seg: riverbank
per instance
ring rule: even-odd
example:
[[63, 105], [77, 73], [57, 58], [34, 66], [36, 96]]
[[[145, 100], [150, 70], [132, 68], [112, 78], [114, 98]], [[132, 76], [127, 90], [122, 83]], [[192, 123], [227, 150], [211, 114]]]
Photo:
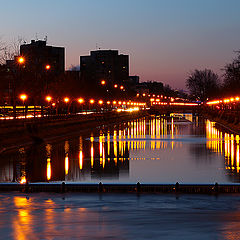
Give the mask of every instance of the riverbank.
[[41, 142], [47, 140], [53, 140], [57, 138], [64, 137], [70, 135], [82, 133], [94, 128], [98, 127], [102, 125], [116, 124], [128, 121], [149, 115], [146, 111], [139, 111], [137, 112], [115, 112], [97, 113], [86, 115], [70, 115], [49, 117], [32, 119], [23, 119], [4, 121], [0, 122], [0, 153], [9, 150], [13, 149], [17, 147], [26, 146], [37, 142]]
[[240, 193], [240, 184], [217, 184], [219, 183], [211, 184], [178, 184], [180, 183], [172, 184], [142, 184], [138, 183], [134, 184], [109, 184], [111, 183], [103, 184], [101, 182], [97, 184], [71, 183], [61, 182], [63, 183], [28, 183], [24, 184], [14, 183], [4, 183], [0, 184], [0, 191], [5, 192], [14, 191], [31, 193], [29, 192], [51, 192], [62, 193], [69, 192], [92, 193], [155, 193], [171, 193], [194, 194], [220, 194], [218, 193], [227, 194]]
[[216, 126], [236, 134], [240, 134], [240, 122], [239, 120], [240, 116], [237, 116], [224, 113], [224, 111], [205, 111], [207, 112], [203, 112], [203, 116], [208, 119], [212, 121], [216, 122]]

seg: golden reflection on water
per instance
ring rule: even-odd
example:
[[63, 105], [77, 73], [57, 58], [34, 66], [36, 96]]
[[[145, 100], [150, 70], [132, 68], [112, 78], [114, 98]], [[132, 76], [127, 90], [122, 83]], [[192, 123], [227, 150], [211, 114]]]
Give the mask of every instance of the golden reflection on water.
[[83, 143], [82, 136], [80, 136], [79, 141], [79, 167], [81, 171], [83, 168]]
[[65, 141], [64, 150], [65, 148], [65, 175], [68, 175], [69, 167], [69, 156], [68, 158], [69, 152], [69, 142], [67, 141]]
[[47, 180], [49, 181], [51, 178], [51, 162], [50, 158], [47, 158]]
[[[183, 147], [183, 143], [180, 136], [185, 134], [184, 129], [185, 123], [182, 124], [177, 118], [152, 117], [150, 118], [144, 118], [132, 121], [125, 124], [115, 126], [112, 128], [104, 128], [97, 133], [91, 135], [90, 139], [86, 139], [80, 136], [70, 140], [62, 142], [57, 145], [48, 144], [44, 146], [44, 158], [35, 159], [29, 158], [35, 163], [27, 166], [26, 156], [29, 154], [23, 149], [19, 150], [20, 160], [20, 165], [17, 169], [14, 177], [19, 181], [34, 173], [34, 175], [39, 174], [36, 181], [40, 180], [45, 181], [79, 180], [91, 179], [93, 177], [103, 178], [105, 176], [119, 178], [121, 172], [129, 174], [130, 159], [134, 161], [159, 160], [160, 156], [156, 156], [149, 150], [163, 150], [164, 154], [172, 150]], [[228, 175], [239, 176], [240, 164], [239, 135], [230, 134], [222, 131], [215, 127], [214, 123], [210, 121], [206, 121], [206, 148], [225, 159], [225, 167]], [[193, 125], [188, 125], [190, 129], [194, 129]], [[193, 120], [191, 116], [187, 119]], [[194, 131], [193, 136], [197, 136]], [[137, 154], [142, 152], [142, 156]]]
[[91, 143], [91, 169], [93, 167], [94, 161], [94, 147], [93, 146], [94, 138], [92, 135], [90, 139]]
[[46, 146], [47, 160], [47, 179], [48, 181], [51, 180], [51, 154], [52, 146], [51, 144], [47, 144]]
[[14, 239], [22, 240], [26, 240], [30, 238], [30, 235], [31, 237], [33, 233], [32, 230], [32, 220], [31, 211], [30, 213], [31, 208], [29, 207], [30, 201], [25, 197], [16, 196], [13, 201], [15, 205], [17, 211], [17, 215], [14, 217], [13, 221]]
[[239, 146], [239, 135], [230, 134], [228, 133], [224, 133], [220, 130], [215, 127], [215, 123], [208, 120], [207, 119], [206, 126], [206, 136], [208, 140], [207, 143], [207, 148], [219, 154], [224, 156], [225, 160], [225, 168], [230, 171], [233, 175], [239, 176], [240, 167], [239, 158], [240, 153]]

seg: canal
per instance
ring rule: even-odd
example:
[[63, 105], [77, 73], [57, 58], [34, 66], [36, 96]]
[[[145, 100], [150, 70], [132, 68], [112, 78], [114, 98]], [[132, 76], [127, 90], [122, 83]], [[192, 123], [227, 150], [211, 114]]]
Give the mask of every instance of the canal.
[[231, 183], [240, 181], [239, 144], [239, 135], [230, 133], [218, 127], [215, 123], [201, 117], [190, 114], [173, 114], [169, 117], [159, 116], [146, 117], [116, 125], [106, 125], [91, 130], [86, 134], [78, 134], [78, 128], [72, 136], [63, 137], [50, 141], [25, 147], [23, 146], [0, 154], [0, 182], [22, 182], [26, 179], [30, 182], [58, 182], [95, 183], [101, 182], [106, 183], [173, 183], [177, 182], [182, 183]]

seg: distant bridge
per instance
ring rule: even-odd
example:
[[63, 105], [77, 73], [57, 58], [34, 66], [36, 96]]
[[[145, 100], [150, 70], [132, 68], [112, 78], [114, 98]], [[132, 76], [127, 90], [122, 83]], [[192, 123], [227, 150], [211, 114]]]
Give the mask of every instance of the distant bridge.
[[184, 102], [178, 103], [173, 102], [171, 103], [163, 102], [159, 102], [159, 104], [157, 103], [151, 105], [150, 109], [150, 113], [155, 114], [165, 114], [169, 115], [171, 113], [199, 113], [202, 109], [202, 105], [197, 103], [182, 103]]

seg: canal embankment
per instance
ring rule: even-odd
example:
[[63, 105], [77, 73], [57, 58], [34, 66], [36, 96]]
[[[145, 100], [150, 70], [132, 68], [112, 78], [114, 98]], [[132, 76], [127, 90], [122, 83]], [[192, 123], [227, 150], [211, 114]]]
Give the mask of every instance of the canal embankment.
[[145, 111], [140, 111], [136, 112], [113, 112], [97, 113], [82, 115], [71, 115], [51, 116], [40, 118], [23, 119], [9, 120], [5, 120], [0, 122], [0, 153], [4, 151], [10, 150], [20, 146], [24, 146], [39, 142], [46, 140], [52, 140], [59, 137], [64, 136], [81, 133], [95, 128], [99, 126], [104, 125], [115, 124], [128, 121], [146, 116], [149, 114]]
[[227, 130], [236, 134], [240, 134], [240, 116], [238, 112], [222, 110], [216, 111], [218, 110], [207, 110], [202, 113], [205, 118], [207, 118], [212, 121], [216, 122], [216, 125], [220, 128]]
[[142, 184], [138, 183], [134, 184], [102, 184], [101, 182], [97, 184], [75, 183], [67, 183], [64, 182], [60, 183], [28, 183], [24, 184], [16, 183], [4, 183], [0, 184], [0, 191], [3, 192], [15, 191], [28, 193], [39, 192], [46, 192], [65, 193], [69, 192], [90, 193], [141, 193], [145, 194], [150, 193], [166, 193], [189, 194], [210, 194], [208, 195], [217, 194], [229, 194], [240, 193], [240, 184], [217, 184], [219, 183], [211, 184], [178, 184], [180, 183], [172, 184]]

